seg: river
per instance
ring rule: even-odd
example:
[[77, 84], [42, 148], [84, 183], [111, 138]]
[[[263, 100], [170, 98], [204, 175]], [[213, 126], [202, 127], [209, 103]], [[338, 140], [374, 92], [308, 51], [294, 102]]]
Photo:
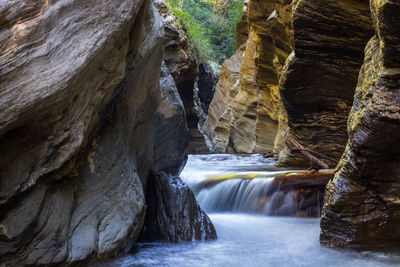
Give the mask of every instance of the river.
[[[260, 155], [243, 156], [233, 155], [190, 155], [186, 166], [181, 175], [182, 179], [197, 192], [197, 197], [200, 204], [207, 211], [217, 230], [218, 240], [213, 241], [176, 244], [159, 242], [136, 244], [128, 255], [101, 266], [169, 266], [173, 267], [182, 266], [194, 267], [201, 266], [225, 266], [229, 267], [242, 266], [363, 266], [400, 266], [400, 257], [390, 253], [362, 252], [326, 248], [319, 244], [319, 219], [278, 216], [267, 216], [271, 211], [265, 207], [256, 212], [249, 204], [249, 198], [244, 195], [258, 194], [261, 183], [268, 184], [268, 178], [255, 182], [249, 181], [245, 185], [230, 180], [200, 191], [195, 187], [202, 181], [211, 176], [233, 173], [238, 175], [257, 172], [267, 175], [273, 173], [278, 173], [286, 169], [275, 169], [273, 159], [265, 159]], [[222, 194], [236, 192], [236, 199], [225, 200], [218, 198], [218, 194]], [[224, 204], [217, 205], [220, 199]]]

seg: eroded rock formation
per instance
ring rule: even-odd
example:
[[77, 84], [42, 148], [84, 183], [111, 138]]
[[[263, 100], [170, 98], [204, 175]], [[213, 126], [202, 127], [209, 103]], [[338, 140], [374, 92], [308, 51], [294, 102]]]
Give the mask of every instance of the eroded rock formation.
[[[209, 110], [209, 118], [205, 125], [205, 132], [210, 136], [211, 140], [216, 147], [216, 151], [222, 152], [226, 151], [242, 153], [265, 152], [282, 147], [282, 138], [277, 138], [278, 122], [282, 121], [285, 125], [286, 117], [280, 97], [278, 85], [281, 71], [287, 57], [293, 48], [292, 22], [291, 15], [292, 4], [290, 0], [285, 2], [279, 1], [250, 0], [244, 10], [244, 16], [238, 27], [239, 33], [237, 43], [243, 43], [243, 33], [247, 22], [248, 37], [243, 54], [243, 63], [240, 67], [239, 75], [221, 75], [215, 94], [226, 95], [226, 84], [236, 84], [229, 97], [231, 104], [228, 108], [225, 104], [227, 100], [221, 101], [221, 97], [214, 97], [213, 101]], [[232, 114], [233, 120], [227, 123], [226, 116], [220, 114]], [[230, 81], [231, 76], [237, 76], [235, 83]], [[223, 81], [227, 76], [229, 81]], [[225, 65], [231, 64], [228, 60]], [[221, 112], [224, 108], [227, 111]], [[239, 51], [244, 49], [240, 47]], [[233, 57], [237, 57], [236, 53]], [[217, 140], [214, 136], [218, 136]]]
[[[373, 33], [368, 1], [351, 0], [341, 1], [317, 1], [299, 0], [294, 7], [294, 21], [295, 49], [288, 61], [281, 79], [280, 86], [281, 93], [288, 116], [288, 131], [287, 136], [292, 138], [314, 150], [327, 155], [335, 159], [339, 159], [344, 150], [347, 138], [346, 127], [347, 116], [350, 110], [357, 81], [357, 76], [362, 63], [365, 45]], [[279, 163], [287, 165], [307, 165], [305, 161], [286, 148], [280, 155]]]
[[389, 1], [371, 0], [371, 7], [376, 33], [366, 46], [364, 63], [360, 72], [353, 105], [348, 119], [348, 131], [349, 139], [333, 180], [328, 184], [321, 223], [321, 242], [329, 246], [378, 247], [382, 246], [391, 247], [397, 247], [400, 243], [400, 200], [399, 170], [400, 154], [399, 148], [400, 138], [400, 69], [400, 1]]
[[207, 136], [209, 136], [214, 148], [216, 152], [234, 152], [231, 144], [229, 146], [231, 126], [234, 120], [233, 112], [233, 108], [235, 104], [235, 97], [240, 89], [239, 78], [239, 73], [242, 63], [245, 46], [243, 46], [238, 50], [236, 51], [234, 55], [223, 63], [213, 99], [210, 105], [207, 119], [204, 125], [204, 131]]
[[[161, 0], [157, 0], [154, 5], [160, 13], [164, 26], [165, 33], [164, 46], [164, 60], [173, 78], [184, 105], [189, 129], [189, 153], [207, 153], [210, 151], [202, 133], [199, 129], [199, 122], [202, 123], [206, 116], [202, 109], [202, 104], [208, 108], [207, 99], [203, 102], [197, 95], [199, 90], [196, 91], [198, 85], [196, 82], [199, 76], [198, 63], [189, 48], [189, 37], [187, 36], [185, 27], [169, 10], [168, 6]], [[200, 85], [203, 95], [211, 94], [211, 99], [213, 94], [213, 87], [201, 86], [207, 83], [206, 78], [210, 78], [213, 85], [213, 76], [203, 76]], [[210, 90], [210, 92], [205, 91]]]
[[144, 189], [151, 172], [166, 172], [175, 176], [181, 169], [187, 157], [187, 128], [183, 106], [175, 88], [162, 81], [161, 88], [159, 72], [163, 55], [163, 25], [151, 2], [146, 0], [98, 1], [81, 1], [66, 0], [53, 2], [40, 1], [27, 5], [22, 1], [5, 2], [0, 10], [0, 157], [0, 262], [11, 266], [77, 264], [110, 257], [125, 249], [140, 233], [144, 221], [145, 209]]

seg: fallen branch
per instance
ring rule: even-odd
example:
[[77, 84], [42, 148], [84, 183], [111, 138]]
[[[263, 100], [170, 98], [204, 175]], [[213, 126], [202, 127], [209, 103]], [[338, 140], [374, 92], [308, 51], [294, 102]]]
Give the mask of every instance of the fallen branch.
[[307, 148], [294, 148], [290, 149], [294, 152], [296, 152], [305, 151], [315, 156], [316, 157], [322, 158], [328, 160], [337, 164], [338, 162], [338, 161], [323, 154], [312, 150]]
[[281, 189], [279, 190], [294, 188], [301, 188], [310, 187], [325, 186], [332, 177], [334, 172], [331, 168], [327, 170], [313, 171], [304, 171], [292, 172], [280, 174], [274, 177], [273, 184], [275, 187]]
[[297, 150], [299, 152], [312, 163], [313, 167], [317, 167], [319, 169], [327, 169], [329, 168], [328, 165], [323, 162], [314, 156], [296, 141], [294, 139], [288, 138], [286, 141], [286, 143], [292, 150], [293, 151]]

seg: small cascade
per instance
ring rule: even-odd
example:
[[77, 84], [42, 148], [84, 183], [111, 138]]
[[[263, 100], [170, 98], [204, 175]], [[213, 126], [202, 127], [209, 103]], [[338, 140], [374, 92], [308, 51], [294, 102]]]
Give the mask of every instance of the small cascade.
[[[183, 180], [189, 184], [194, 192], [201, 207], [208, 213], [223, 212], [246, 213], [253, 213], [274, 216], [286, 216], [319, 217], [323, 200], [324, 190], [325, 184], [310, 182], [309, 178], [303, 182], [297, 183], [297, 179], [291, 180], [292, 175], [302, 173], [302, 171], [296, 171], [273, 168], [273, 162], [264, 160], [253, 156], [252, 160], [256, 159], [262, 161], [258, 163], [254, 163], [251, 167], [246, 166], [243, 171], [238, 171], [240, 168], [237, 163], [237, 156], [215, 155], [208, 158], [210, 164], [215, 164], [220, 158], [221, 163], [217, 172], [215, 167], [212, 172], [204, 168], [204, 163], [205, 157], [199, 158], [202, 162], [202, 168], [196, 169], [195, 159], [191, 159], [191, 173], [182, 173]], [[274, 177], [280, 176], [286, 176], [277, 183]]]
[[208, 212], [218, 212], [223, 211], [260, 213], [263, 212], [266, 200], [265, 197], [267, 194], [273, 178], [260, 178], [258, 179], [247, 180], [237, 179], [230, 179], [219, 183], [213, 186], [204, 188], [196, 188], [195, 192], [200, 205]]
[[229, 179], [210, 186], [208, 183], [199, 183], [194, 189], [198, 201], [206, 212], [228, 212], [257, 213], [266, 215], [287, 216], [301, 216], [314, 217], [319, 216], [323, 195], [323, 188], [296, 188], [289, 190], [285, 189], [281, 190], [273, 184], [273, 178], [268, 177], [264, 178], [244, 179]]

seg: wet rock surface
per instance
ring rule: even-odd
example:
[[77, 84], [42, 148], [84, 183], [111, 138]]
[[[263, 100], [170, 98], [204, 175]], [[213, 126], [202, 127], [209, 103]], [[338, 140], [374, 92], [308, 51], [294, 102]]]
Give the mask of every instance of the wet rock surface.
[[[343, 1], [313, 1], [301, 0], [296, 3], [293, 16], [294, 24], [294, 36], [295, 48], [287, 62], [280, 83], [280, 90], [288, 117], [288, 131], [285, 135], [294, 139], [313, 150], [327, 155], [335, 159], [339, 159], [344, 150], [347, 139], [346, 125], [347, 117], [351, 107], [358, 74], [363, 60], [363, 52], [366, 44], [373, 34], [373, 30], [368, 1], [349, 0]], [[307, 165], [305, 161], [285, 147], [280, 156], [279, 163], [292, 166]]]
[[160, 69], [163, 56], [163, 24], [151, 1], [105, 1], [79, 1], [37, 2], [28, 7], [21, 1], [7, 2], [0, 11], [0, 35], [2, 39], [0, 46], [0, 261], [5, 266], [88, 264], [93, 261], [105, 259], [124, 251], [138, 236], [142, 229], [145, 215], [145, 201], [144, 192], [150, 172], [163, 172], [177, 176], [186, 161], [188, 140], [184, 109], [173, 80], [164, 65], [160, 81]]
[[175, 177], [164, 173], [153, 174], [149, 181], [146, 196], [146, 201], [148, 204], [146, 211], [146, 216], [143, 233], [141, 237], [142, 240], [163, 240], [171, 242], [176, 242], [198, 240], [209, 240], [216, 239], [217, 235], [214, 227], [209, 218], [198, 204], [193, 193], [189, 187], [183, 183], [179, 177]]
[[344, 153], [338, 166], [333, 180], [328, 184], [321, 223], [321, 243], [330, 246], [343, 246], [377, 248], [381, 247], [390, 248], [398, 247], [400, 243], [399, 168], [399, 149], [397, 145], [400, 141], [399, 135], [400, 125], [399, 109], [400, 59], [400, 21], [398, 15], [400, 11], [400, 3], [396, 1], [378, 1], [371, 1], [371, 11], [376, 31], [375, 35], [369, 42], [365, 50], [365, 60], [360, 72], [353, 105], [348, 120], [348, 131], [349, 139]]

